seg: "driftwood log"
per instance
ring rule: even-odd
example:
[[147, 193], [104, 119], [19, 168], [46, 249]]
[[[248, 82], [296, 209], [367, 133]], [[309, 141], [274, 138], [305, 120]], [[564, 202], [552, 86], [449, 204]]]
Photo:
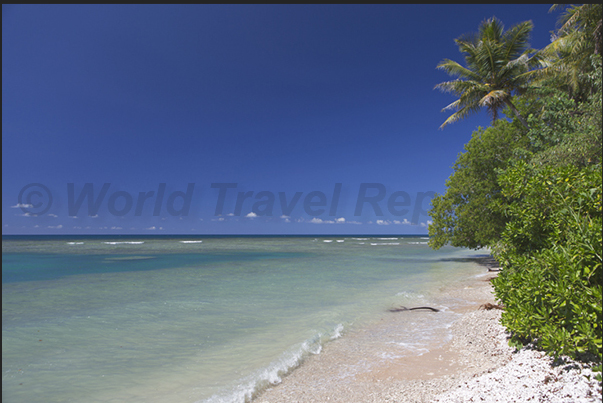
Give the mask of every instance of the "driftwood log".
[[485, 303], [485, 304], [480, 305], [479, 309], [490, 310], [495, 309], [504, 310], [504, 306], [496, 304], [489, 303]]
[[425, 309], [430, 310], [434, 312], [439, 312], [439, 310], [435, 308], [429, 307], [417, 307], [409, 308], [402, 306], [399, 308], [392, 308], [387, 311], [391, 312], [395, 312], [408, 311], [414, 310]]

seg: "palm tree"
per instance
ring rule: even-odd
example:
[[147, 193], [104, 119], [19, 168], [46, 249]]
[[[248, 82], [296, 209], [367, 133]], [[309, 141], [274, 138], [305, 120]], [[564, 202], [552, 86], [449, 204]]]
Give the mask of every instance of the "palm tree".
[[[533, 77], [538, 81], [545, 82], [552, 79], [556, 85], [566, 89], [572, 98], [583, 101], [593, 89], [587, 74], [593, 70], [591, 55], [597, 55], [601, 53], [602, 43], [602, 4], [585, 4], [580, 6], [569, 6], [561, 16], [559, 23], [560, 27], [549, 45], [542, 50], [542, 69], [532, 72]], [[554, 5], [550, 11], [560, 8], [563, 5]]]
[[443, 123], [440, 128], [459, 120], [486, 107], [493, 121], [497, 119], [499, 111], [507, 105], [527, 129], [529, 125], [511, 101], [512, 95], [524, 93], [529, 82], [527, 74], [538, 59], [537, 55], [529, 56], [534, 50], [529, 47], [528, 41], [533, 25], [531, 21], [519, 23], [505, 32], [501, 21], [494, 17], [481, 23], [478, 33], [465, 35], [455, 40], [461, 53], [465, 56], [466, 67], [454, 61], [446, 59], [439, 63], [437, 68], [446, 71], [449, 75], [459, 77], [458, 79], [438, 84], [435, 88], [458, 95], [459, 99], [447, 106], [442, 111], [452, 109], [457, 111]]
[[[603, 6], [600, 4], [584, 4], [580, 6], [570, 6], [562, 15], [559, 21], [561, 25], [559, 32], [560, 36], [572, 34], [577, 31], [581, 33], [584, 37], [586, 51], [589, 53], [600, 54], [602, 45], [602, 28]], [[551, 7], [550, 12], [562, 6], [562, 5], [556, 4]]]

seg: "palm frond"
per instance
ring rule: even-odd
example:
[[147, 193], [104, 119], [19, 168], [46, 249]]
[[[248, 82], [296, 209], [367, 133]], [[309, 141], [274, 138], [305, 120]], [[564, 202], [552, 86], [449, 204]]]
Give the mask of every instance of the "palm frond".
[[439, 63], [435, 68], [446, 71], [449, 75], [461, 77], [469, 79], [478, 80], [480, 77], [476, 73], [465, 67], [464, 67], [457, 62], [447, 59]]
[[440, 129], [442, 129], [447, 125], [463, 119], [470, 115], [477, 113], [480, 109], [479, 106], [471, 107], [467, 106], [469, 107], [464, 107], [460, 109], [455, 113], [453, 114], [448, 118], [446, 120], [440, 127]]
[[480, 40], [489, 40], [497, 42], [501, 41], [504, 31], [504, 26], [501, 21], [495, 17], [491, 18], [483, 21], [480, 26], [479, 30], [479, 34]]
[[503, 42], [505, 49], [505, 54], [504, 59], [513, 59], [523, 54], [528, 45], [530, 34], [533, 28], [533, 23], [530, 21], [526, 21], [516, 25], [506, 32], [504, 36]]

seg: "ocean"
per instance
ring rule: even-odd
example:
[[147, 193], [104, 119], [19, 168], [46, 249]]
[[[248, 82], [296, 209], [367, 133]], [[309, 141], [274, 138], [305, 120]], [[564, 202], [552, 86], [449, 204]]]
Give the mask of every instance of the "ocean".
[[341, 337], [391, 315], [388, 308], [433, 305], [441, 311], [427, 322], [409, 322], [405, 329], [387, 335], [399, 354], [418, 355], [424, 353], [435, 339], [445, 338], [455, 315], [452, 308], [464, 301], [438, 295], [441, 289], [457, 281], [477, 276], [484, 271], [473, 259], [484, 254], [451, 246], [431, 251], [425, 237], [394, 236], [265, 237], [2, 237], [2, 396], [4, 402], [181, 402], [234, 403], [250, 401], [264, 389], [277, 383], [307, 359]]

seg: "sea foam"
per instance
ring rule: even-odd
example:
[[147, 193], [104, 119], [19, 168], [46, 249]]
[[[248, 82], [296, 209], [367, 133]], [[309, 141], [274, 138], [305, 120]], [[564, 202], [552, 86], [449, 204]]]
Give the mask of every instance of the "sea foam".
[[113, 241], [111, 242], [104, 242], [104, 244], [110, 245], [129, 244], [135, 245], [144, 244], [144, 241], [122, 241], [116, 242], [118, 241]]
[[340, 337], [344, 327], [342, 324], [338, 324], [330, 334], [319, 333], [281, 355], [281, 357], [267, 366], [238, 381], [236, 386], [225, 392], [214, 395], [208, 399], [195, 403], [243, 403], [250, 402], [268, 387], [277, 385], [281, 383], [283, 377], [301, 365], [309, 356], [320, 354], [325, 343]]

